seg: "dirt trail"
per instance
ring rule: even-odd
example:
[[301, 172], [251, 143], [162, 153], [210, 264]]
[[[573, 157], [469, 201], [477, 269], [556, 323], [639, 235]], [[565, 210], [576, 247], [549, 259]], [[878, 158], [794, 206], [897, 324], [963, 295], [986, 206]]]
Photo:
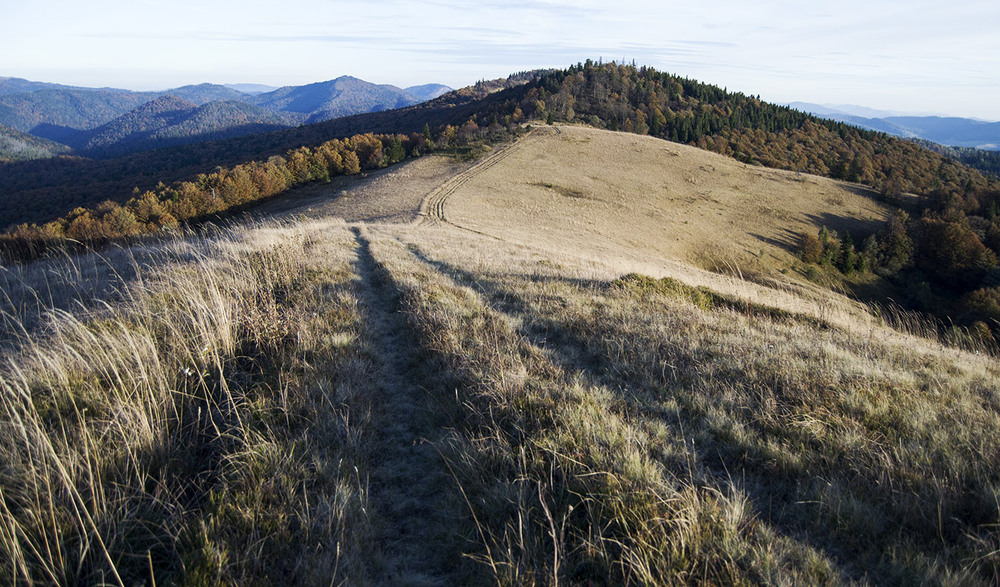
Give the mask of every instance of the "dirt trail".
[[[448, 198], [460, 188], [478, 175], [493, 167], [511, 155], [516, 147], [520, 145], [525, 137], [503, 146], [472, 167], [457, 174], [426, 196], [422, 202], [417, 217], [414, 222], [417, 225], [433, 225], [440, 222], [447, 223], [445, 215], [445, 204]], [[525, 136], [530, 136], [530, 132]]]
[[420, 375], [411, 367], [419, 361], [407, 332], [404, 316], [396, 311], [397, 293], [391, 279], [372, 254], [364, 228], [354, 227], [358, 258], [357, 271], [361, 279], [360, 303], [375, 363], [374, 381], [376, 390], [372, 423], [377, 435], [377, 462], [373, 463], [370, 491], [372, 509], [385, 568], [376, 575], [381, 585], [449, 585], [449, 571], [460, 565], [461, 547], [453, 530], [454, 520], [462, 514], [453, 498], [454, 484], [436, 447], [448, 433], [439, 408], [420, 384]]

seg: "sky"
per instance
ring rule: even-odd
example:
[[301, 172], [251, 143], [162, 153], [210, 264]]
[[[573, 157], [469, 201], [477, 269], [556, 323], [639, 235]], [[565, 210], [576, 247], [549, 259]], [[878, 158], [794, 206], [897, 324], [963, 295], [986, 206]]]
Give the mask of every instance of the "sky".
[[995, 0], [847, 0], [811, 3], [787, 0], [732, 1], [530, 0], [463, 2], [452, 0], [86, 0], [0, 0], [0, 76], [93, 87], [108, 86], [139, 90], [159, 90], [194, 83], [258, 83], [272, 86], [299, 85], [347, 75], [402, 87], [439, 82], [455, 88], [521, 71], [549, 67], [564, 68], [587, 59], [632, 62], [782, 103], [854, 104], [896, 112], [949, 115], [1000, 121], [1000, 3]]

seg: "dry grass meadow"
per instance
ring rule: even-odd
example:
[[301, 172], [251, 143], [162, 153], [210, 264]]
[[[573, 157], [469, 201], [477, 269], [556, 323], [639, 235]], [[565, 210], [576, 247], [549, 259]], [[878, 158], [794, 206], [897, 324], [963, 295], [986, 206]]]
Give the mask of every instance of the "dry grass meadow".
[[[283, 218], [174, 237], [140, 247], [2, 268], [3, 364], [0, 368], [0, 582], [7, 584], [628, 584], [996, 584], [1000, 579], [1000, 368], [995, 358], [920, 336], [919, 323], [893, 328], [861, 305], [797, 277], [787, 243], [799, 230], [860, 229], [887, 213], [853, 185], [753, 167], [658, 139], [572, 127], [545, 127], [469, 166], [427, 157], [350, 185], [316, 186], [267, 211]], [[342, 214], [336, 192], [367, 203]]]

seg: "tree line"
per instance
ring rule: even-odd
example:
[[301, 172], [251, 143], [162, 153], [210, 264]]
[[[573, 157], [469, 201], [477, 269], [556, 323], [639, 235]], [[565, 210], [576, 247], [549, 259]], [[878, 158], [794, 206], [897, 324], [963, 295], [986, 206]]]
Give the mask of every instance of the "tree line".
[[199, 174], [192, 180], [166, 185], [161, 182], [155, 189], [136, 191], [123, 205], [110, 199], [94, 207], [78, 207], [65, 216], [43, 224], [22, 223], [0, 236], [0, 253], [7, 261], [27, 261], [43, 255], [50, 249], [65, 247], [73, 242], [86, 247], [99, 246], [115, 239], [134, 237], [177, 227], [182, 223], [210, 218], [245, 205], [265, 199], [311, 182], [329, 182], [332, 178], [380, 169], [433, 150], [464, 146], [504, 129], [482, 129], [472, 121], [461, 127], [446, 125], [434, 136], [427, 125], [422, 133], [400, 134], [358, 134], [348, 138], [328, 140], [314, 147], [303, 146], [280, 155]]

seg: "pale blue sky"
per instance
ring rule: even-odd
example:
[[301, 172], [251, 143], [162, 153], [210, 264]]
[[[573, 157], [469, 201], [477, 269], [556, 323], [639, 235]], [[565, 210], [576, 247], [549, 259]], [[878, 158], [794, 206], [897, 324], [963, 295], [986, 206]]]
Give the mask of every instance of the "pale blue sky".
[[1000, 3], [995, 0], [866, 0], [814, 3], [785, 0], [682, 2], [523, 0], [468, 3], [449, 0], [402, 1], [258, 0], [0, 0], [0, 75], [87, 86], [160, 89], [198, 82], [295, 85], [350, 75], [371, 81], [401, 86], [437, 82], [457, 87], [527, 69], [567, 66], [587, 58], [630, 61], [781, 102], [850, 103], [890, 110], [939, 113], [1000, 121]]

